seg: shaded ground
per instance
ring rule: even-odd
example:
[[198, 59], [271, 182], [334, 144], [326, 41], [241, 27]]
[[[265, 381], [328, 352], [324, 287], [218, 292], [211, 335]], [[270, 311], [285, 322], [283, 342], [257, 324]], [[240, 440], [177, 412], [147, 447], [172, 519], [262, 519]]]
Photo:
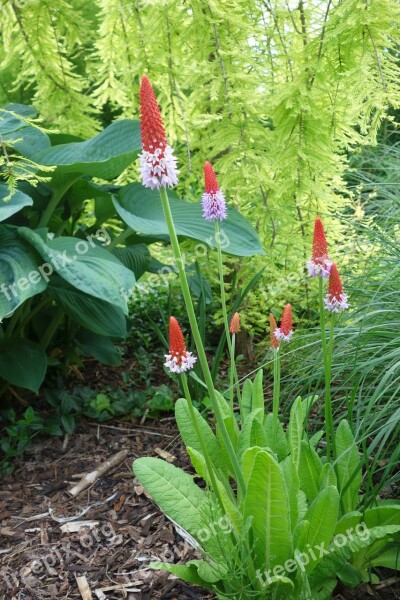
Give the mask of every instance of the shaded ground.
[[[213, 596], [198, 588], [185, 585], [166, 573], [148, 570], [149, 560], [186, 561], [194, 556], [194, 552], [177, 533], [172, 525], [147, 497], [132, 475], [131, 461], [141, 455], [160, 455], [160, 449], [168, 452], [167, 458], [189, 470], [189, 464], [177, 434], [173, 418], [169, 418], [148, 422], [143, 426], [130, 424], [125, 421], [104, 424], [90, 423], [80, 427], [71, 439], [54, 438], [37, 441], [17, 463], [15, 471], [2, 486], [0, 493], [0, 559], [1, 569], [0, 598], [5, 600], [80, 599], [118, 600], [124, 598], [135, 600], [170, 599], [212, 600]], [[128, 457], [103, 476], [90, 488], [73, 499], [67, 492], [81, 477], [123, 449], [128, 451]], [[347, 590], [336, 596], [337, 600], [378, 598], [382, 600], [392, 600], [400, 596], [395, 590], [398, 580], [388, 576], [378, 590], [366, 585], [356, 591]], [[71, 527], [77, 521], [91, 521], [90, 526], [75, 532], [62, 531], [66, 526]], [[88, 591], [84, 593], [84, 583]]]

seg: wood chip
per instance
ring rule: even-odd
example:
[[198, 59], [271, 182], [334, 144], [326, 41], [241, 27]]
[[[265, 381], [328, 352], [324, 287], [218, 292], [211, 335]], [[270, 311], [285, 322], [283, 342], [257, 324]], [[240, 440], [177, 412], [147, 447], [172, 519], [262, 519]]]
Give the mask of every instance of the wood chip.
[[155, 453], [165, 460], [170, 463], [172, 463], [176, 461], [176, 456], [173, 455], [165, 450], [162, 449], [158, 447], [157, 446], [154, 450]]
[[87, 580], [85, 576], [76, 576], [76, 580], [80, 594], [81, 594], [83, 600], [93, 600], [93, 597]]

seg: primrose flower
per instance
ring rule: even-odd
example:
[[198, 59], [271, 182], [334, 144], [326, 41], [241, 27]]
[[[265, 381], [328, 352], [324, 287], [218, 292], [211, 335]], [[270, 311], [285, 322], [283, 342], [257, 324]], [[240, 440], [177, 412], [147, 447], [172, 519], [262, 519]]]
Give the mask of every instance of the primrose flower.
[[190, 370], [194, 365], [197, 359], [192, 353], [186, 350], [186, 346], [183, 334], [177, 319], [171, 316], [169, 322], [169, 354], [165, 355], [166, 361], [164, 364], [173, 373], [181, 373]]
[[275, 333], [278, 329], [276, 321], [274, 316], [271, 312], [269, 317], [270, 327], [270, 347], [274, 349], [278, 349], [280, 346], [280, 342], [275, 335]]
[[323, 225], [320, 217], [316, 217], [314, 225], [314, 230], [312, 252], [311, 260], [307, 262], [307, 265], [309, 276], [314, 277], [329, 277], [331, 267], [333, 263], [329, 258], [328, 253], [328, 248]]
[[204, 218], [209, 221], [221, 221], [227, 218], [227, 213], [226, 202], [223, 194], [219, 187], [214, 170], [209, 162], [206, 162], [204, 166], [204, 170], [205, 192], [202, 197], [203, 213]]
[[326, 296], [324, 301], [326, 310], [333, 312], [339, 312], [348, 309], [349, 306], [347, 301], [349, 296], [343, 292], [343, 288], [341, 280], [336, 264], [332, 264], [329, 279], [328, 292]]
[[178, 182], [177, 175], [179, 172], [177, 169], [177, 160], [173, 154], [173, 150], [168, 144], [160, 111], [152, 86], [146, 75], [143, 75], [141, 82], [140, 93], [140, 120], [142, 147], [142, 152], [139, 156], [140, 162], [140, 172], [142, 180], [142, 184], [146, 187], [153, 189], [160, 189], [160, 187], [171, 187]]
[[292, 338], [293, 332], [292, 328], [293, 326], [292, 309], [290, 304], [286, 304], [283, 311], [280, 327], [275, 330], [274, 334], [276, 339], [280, 341], [283, 340], [287, 342]]
[[231, 319], [230, 324], [229, 330], [231, 334], [236, 334], [239, 332], [240, 328], [240, 317], [238, 313], [239, 312], [235, 312]]

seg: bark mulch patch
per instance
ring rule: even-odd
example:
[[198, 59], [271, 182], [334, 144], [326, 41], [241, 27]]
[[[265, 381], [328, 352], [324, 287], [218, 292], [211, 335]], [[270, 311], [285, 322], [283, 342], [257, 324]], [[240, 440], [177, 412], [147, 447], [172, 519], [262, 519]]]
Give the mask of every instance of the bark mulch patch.
[[[72, 437], [43, 439], [35, 442], [15, 464], [15, 471], [2, 485], [0, 492], [0, 598], [4, 600], [43, 600], [47, 599], [116, 600], [123, 598], [135, 600], [169, 599], [184, 600], [211, 600], [215, 596], [197, 587], [186, 585], [167, 573], [150, 570], [147, 566], [152, 559], [183, 563], [197, 555], [176, 531], [172, 523], [158, 510], [135, 479], [131, 470], [132, 461], [141, 455], [161, 456], [190, 471], [189, 461], [178, 437], [173, 418], [166, 418], [140, 425], [131, 425], [125, 421], [102, 424], [85, 423]], [[357, 590], [342, 590], [336, 600], [374, 599], [392, 600], [400, 596], [395, 590], [399, 582], [389, 576], [378, 589], [365, 585]], [[87, 474], [122, 450], [126, 451], [126, 457], [75, 498], [67, 492]], [[76, 521], [87, 521], [86, 526], [79, 529]]]

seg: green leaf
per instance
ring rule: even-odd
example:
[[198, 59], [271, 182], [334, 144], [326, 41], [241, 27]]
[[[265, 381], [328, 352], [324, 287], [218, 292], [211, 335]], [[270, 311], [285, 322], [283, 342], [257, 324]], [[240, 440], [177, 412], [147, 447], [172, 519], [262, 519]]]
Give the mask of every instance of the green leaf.
[[[214, 519], [209, 511], [209, 499], [206, 493], [195, 484], [191, 476], [175, 466], [157, 458], [143, 457], [134, 461], [133, 470], [137, 478], [165, 514], [172, 519], [196, 539], [200, 531], [204, 529], [208, 530], [210, 522]], [[218, 551], [212, 538], [207, 542], [202, 543], [211, 554], [215, 552], [218, 556]]]
[[28, 118], [33, 118], [37, 115], [37, 111], [33, 107], [17, 104], [11, 104], [0, 110], [0, 132], [5, 142], [11, 142], [18, 139], [19, 141], [12, 143], [13, 148], [25, 156], [34, 160], [38, 153], [50, 147], [50, 141], [48, 136], [44, 132], [20, 119], [18, 115]]
[[116, 366], [121, 364], [121, 353], [113, 344], [111, 340], [107, 337], [82, 329], [76, 338], [76, 344], [79, 350], [85, 355], [92, 356], [104, 364], [112, 366]]
[[131, 120], [121, 120], [115, 122], [94, 137], [84, 142], [75, 142], [54, 146], [36, 155], [35, 160], [42, 165], [57, 166], [57, 173], [78, 173], [109, 180], [115, 178], [127, 167], [132, 164], [141, 148], [139, 122]]
[[246, 379], [243, 386], [241, 397], [240, 405], [241, 419], [243, 424], [247, 416], [251, 413], [252, 401], [252, 397], [253, 383], [250, 379]]
[[314, 449], [306, 441], [302, 440], [301, 443], [299, 472], [301, 473], [301, 488], [305, 493], [308, 501], [312, 502], [319, 492], [320, 484], [320, 475], [323, 465], [320, 458]]
[[46, 289], [48, 283], [40, 275], [38, 269], [42, 262], [39, 254], [28, 244], [19, 238], [14, 227], [6, 226], [1, 226], [0, 245], [0, 321], [5, 317], [13, 313], [17, 307], [21, 305], [24, 301]]
[[264, 404], [263, 381], [263, 370], [260, 368], [253, 382], [252, 399], [252, 411], [256, 410], [260, 408], [262, 409], [262, 413], [259, 413], [259, 419], [262, 424], [264, 417]]
[[[136, 182], [123, 188], [113, 200], [116, 210], [125, 223], [134, 231], [150, 235], [168, 235], [168, 230], [158, 192], [147, 189]], [[213, 223], [204, 219], [202, 215], [202, 206], [200, 202], [192, 203], [179, 200], [175, 192], [168, 191], [169, 201], [177, 234], [182, 237], [189, 238], [202, 242], [211, 248], [216, 248], [215, 228]], [[222, 250], [226, 253], [237, 256], [251, 256], [264, 253], [256, 232], [249, 222], [234, 209], [229, 208], [228, 213], [228, 218], [220, 224]]]
[[398, 543], [392, 547], [387, 549], [376, 557], [371, 559], [371, 563], [373, 566], [384, 567], [394, 570], [400, 571], [400, 549]]
[[[264, 412], [262, 409], [260, 409], [251, 412], [246, 418], [244, 422], [240, 431], [239, 436], [237, 454], [240, 458], [245, 451], [249, 448], [253, 446], [257, 446], [260, 444], [252, 443], [252, 439], [256, 439], [256, 432], [253, 428], [253, 424], [256, 420], [259, 424], [259, 414]], [[264, 436], [259, 432], [260, 435], [263, 442], [267, 442], [267, 436], [264, 430]]]
[[304, 418], [303, 405], [300, 397], [297, 397], [293, 404], [290, 411], [290, 418], [288, 428], [288, 443], [289, 449], [294, 461], [297, 470], [299, 469], [301, 450], [301, 442], [303, 434], [303, 428]]
[[18, 212], [26, 206], [33, 206], [33, 200], [29, 196], [18, 190], [17, 189], [9, 199], [10, 193], [8, 187], [4, 184], [0, 184], [0, 221], [4, 221], [14, 214]]
[[339, 425], [336, 432], [336, 437], [337, 465], [336, 469], [338, 477], [338, 484], [341, 494], [341, 504], [345, 513], [355, 510], [357, 506], [359, 498], [359, 494], [362, 480], [361, 465], [360, 457], [358, 451], [350, 426], [346, 420], [342, 420]]
[[66, 281], [57, 275], [53, 275], [50, 280], [47, 291], [74, 321], [89, 330], [100, 335], [116, 338], [125, 338], [127, 333], [126, 328], [126, 318], [122, 310], [101, 299], [90, 296], [75, 288]]
[[274, 421], [272, 413], [267, 413], [264, 418], [264, 427], [267, 437], [268, 442], [267, 445], [274, 451], [277, 456], [279, 461], [283, 461], [287, 457], [288, 453], [288, 446], [285, 433], [281, 422], [278, 421], [274, 437]]
[[[183, 441], [186, 447], [190, 447], [203, 454], [201, 444], [196, 434], [192, 421], [187, 400], [180, 397], [175, 404], [175, 416], [178, 428], [180, 432]], [[227, 468], [221, 461], [221, 450], [217, 439], [206, 420], [200, 414], [198, 410], [194, 408], [197, 424], [209, 453], [212, 463], [216, 466], [222, 468], [223, 472], [227, 473]]]
[[29, 340], [18, 338], [13, 338], [1, 343], [0, 348], [0, 377], [13, 385], [20, 387], [25, 388], [37, 393], [44, 379], [47, 367], [47, 357], [45, 351], [37, 344]]
[[92, 247], [89, 241], [68, 237], [63, 237], [47, 240], [46, 244], [37, 233], [27, 228], [18, 228], [18, 234], [35, 248], [46, 262], [51, 270], [64, 279], [74, 287], [90, 295], [101, 299], [122, 309], [124, 313], [128, 314], [126, 295], [135, 284], [134, 274], [124, 266], [109, 252], [98, 246]]
[[[193, 560], [184, 565], [158, 562], [154, 562], [149, 565], [153, 569], [161, 569], [171, 573], [178, 577], [182, 580], [192, 584], [197, 585], [212, 591], [214, 590], [213, 582], [217, 582], [222, 577], [217, 573], [215, 572], [210, 564], [203, 561], [197, 561]], [[206, 574], [207, 580], [201, 577], [199, 571], [199, 562], [204, 562], [204, 567], [201, 571]]]
[[[305, 518], [310, 524], [308, 536], [308, 542], [312, 548], [322, 544], [328, 546], [333, 537], [337, 522], [339, 509], [339, 494], [336, 488], [332, 486], [328, 486], [322, 490], [312, 503], [307, 512]], [[309, 573], [315, 567], [316, 563], [311, 557], [306, 569]]]
[[400, 505], [396, 504], [391, 505], [386, 504], [384, 505], [378, 506], [366, 509], [364, 516], [364, 521], [367, 527], [370, 528], [379, 526], [392, 525], [400, 525]]
[[244, 506], [244, 518], [253, 518], [252, 527], [257, 568], [269, 570], [275, 565], [282, 565], [292, 553], [292, 540], [287, 516], [289, 508], [286, 488], [281, 470], [278, 464], [267, 451], [260, 451], [256, 456], [251, 476], [248, 485]]
[[299, 476], [296, 470], [292, 456], [288, 456], [280, 463], [287, 491], [289, 503], [289, 511], [291, 531], [293, 532], [297, 525], [299, 518], [299, 509], [298, 496], [300, 488], [300, 483]]
[[116, 248], [112, 250], [113, 254], [129, 269], [134, 272], [136, 279], [138, 279], [149, 269], [151, 257], [148, 247], [144, 244], [137, 244], [132, 246], [128, 246], [124, 248]]

